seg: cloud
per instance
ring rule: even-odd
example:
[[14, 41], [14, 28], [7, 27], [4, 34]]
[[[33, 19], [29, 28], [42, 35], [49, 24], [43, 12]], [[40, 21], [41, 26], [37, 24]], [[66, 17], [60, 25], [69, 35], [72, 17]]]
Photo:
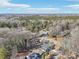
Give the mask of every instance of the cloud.
[[19, 4], [11, 3], [11, 0], [0, 0], [0, 7], [30, 7], [30, 5], [24, 4]]
[[[3, 10], [0, 10], [3, 12], [0, 12], [0, 13], [4, 12], [5, 13], [21, 13], [32, 14], [36, 13], [34, 14], [46, 14], [59, 13], [60, 12], [59, 8], [48, 7], [46, 8], [34, 8], [29, 5], [25, 4], [16, 4], [11, 2], [11, 0], [0, 0], [0, 9], [2, 7]], [[28, 7], [29, 7], [29, 8], [28, 9]]]
[[[57, 8], [35, 8], [29, 7], [31, 8], [13, 8], [15, 9], [11, 8], [6, 10], [7, 11], [3, 10], [5, 11], [1, 10], [5, 13], [17, 13], [30, 14], [49, 14], [58, 13], [62, 12]], [[1, 11], [0, 13], [2, 13]]]
[[27, 13], [52, 13], [50, 14], [54, 13], [58, 13], [59, 12], [59, 8], [29, 8], [22, 10]]
[[66, 6], [67, 8], [78, 9], [79, 9], [79, 4], [74, 4], [76, 5], [70, 5]]

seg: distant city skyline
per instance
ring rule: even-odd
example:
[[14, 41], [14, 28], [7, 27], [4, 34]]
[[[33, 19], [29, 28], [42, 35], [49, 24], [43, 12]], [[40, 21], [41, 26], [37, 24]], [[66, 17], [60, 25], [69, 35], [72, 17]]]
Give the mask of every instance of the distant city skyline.
[[67, 13], [78, 14], [79, 12], [79, 0], [0, 0], [0, 14], [12, 13], [15, 14], [52, 14], [63, 13]]

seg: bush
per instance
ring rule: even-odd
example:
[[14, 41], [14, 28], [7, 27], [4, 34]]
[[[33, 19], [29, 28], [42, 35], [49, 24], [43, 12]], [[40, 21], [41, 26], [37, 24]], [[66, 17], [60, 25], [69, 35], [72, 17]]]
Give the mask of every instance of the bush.
[[4, 48], [0, 48], [0, 59], [6, 59], [7, 55], [7, 50]]
[[64, 40], [62, 42], [62, 47], [64, 47], [64, 49], [75, 52], [79, 52], [79, 27], [78, 26], [73, 29], [72, 30], [70, 33], [70, 35], [64, 38]]

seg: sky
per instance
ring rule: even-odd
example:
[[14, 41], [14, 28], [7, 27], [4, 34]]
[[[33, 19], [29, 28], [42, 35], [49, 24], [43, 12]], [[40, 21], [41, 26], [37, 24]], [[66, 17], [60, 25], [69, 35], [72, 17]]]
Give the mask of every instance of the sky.
[[75, 13], [76, 14], [77, 13], [78, 15], [79, 11], [79, 0], [0, 0], [0, 14], [10, 13], [19, 14], [49, 14], [62, 13]]

